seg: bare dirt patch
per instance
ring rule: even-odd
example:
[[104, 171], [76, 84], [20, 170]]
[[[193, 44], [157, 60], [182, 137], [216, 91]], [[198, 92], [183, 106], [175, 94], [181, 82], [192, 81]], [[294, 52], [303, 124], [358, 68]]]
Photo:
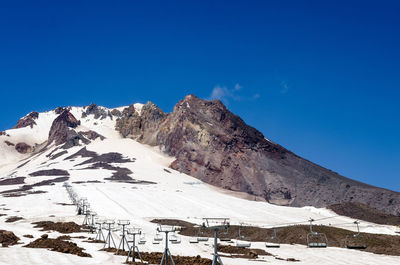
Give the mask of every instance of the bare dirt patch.
[[42, 228], [41, 231], [56, 231], [60, 233], [66, 234], [71, 233], [82, 232], [83, 227], [73, 222], [61, 222], [43, 221], [39, 221], [41, 222], [37, 222], [31, 223], [35, 225], [34, 228]]
[[347, 203], [336, 204], [326, 207], [331, 210], [340, 215], [342, 215], [357, 219], [379, 224], [394, 225], [400, 225], [400, 216], [391, 215], [387, 213], [377, 209], [364, 204], [359, 203], [345, 202]]
[[69, 176], [70, 174], [69, 175], [68, 171], [60, 169], [51, 169], [47, 170], [42, 170], [34, 172], [29, 174], [31, 176]]
[[7, 246], [18, 244], [19, 239], [13, 232], [4, 230], [0, 230], [0, 243], [1, 243], [3, 247], [9, 247]]
[[31, 191], [32, 188], [42, 186], [55, 185], [55, 183], [67, 181], [70, 177], [58, 177], [58, 178], [47, 180], [42, 181], [34, 184], [28, 185], [24, 185], [18, 189], [8, 190], [1, 192], [0, 193], [1, 195], [2, 193], [4, 197], [15, 197], [24, 196], [30, 194], [45, 193], [45, 191]]
[[48, 238], [48, 234], [44, 234], [38, 239], [30, 243], [23, 247], [34, 248], [44, 248], [49, 249], [52, 251], [76, 255], [82, 257], [91, 257], [91, 255], [85, 252], [82, 252], [86, 249], [80, 247], [75, 243], [67, 241], [69, 238], [62, 236], [54, 239]]
[[12, 217], [8, 217], [5, 222], [9, 223], [18, 221], [19, 220], [25, 219], [24, 218], [17, 216], [10, 216]]
[[[212, 260], [205, 258], [203, 258], [198, 255], [198, 256], [193, 257], [185, 256], [173, 256], [174, 261], [176, 265], [210, 265], [212, 264]], [[128, 262], [128, 264], [132, 264], [136, 265], [143, 264], [160, 264], [163, 254], [164, 253], [156, 252], [140, 252], [141, 256], [144, 262], [148, 262], [149, 263]], [[126, 251], [120, 251], [119, 250], [118, 255], [127, 256], [128, 252]], [[113, 253], [117, 253], [115, 248], [110, 248], [112, 249], [105, 249], [105, 251]], [[139, 258], [137, 254], [136, 256], [137, 260]]]
[[25, 177], [13, 177], [15, 178], [10, 178], [2, 180], [0, 180], [0, 186], [9, 185], [15, 185], [24, 184], [24, 181]]

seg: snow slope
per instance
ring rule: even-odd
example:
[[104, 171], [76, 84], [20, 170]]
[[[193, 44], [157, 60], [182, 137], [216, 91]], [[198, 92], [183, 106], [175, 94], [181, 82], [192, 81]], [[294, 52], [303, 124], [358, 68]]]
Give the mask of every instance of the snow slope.
[[[329, 224], [354, 231], [354, 227], [347, 224], [355, 221], [347, 217], [339, 216], [329, 210], [311, 207], [295, 208], [272, 205], [265, 202], [245, 200], [231, 193], [222, 192], [194, 178], [167, 168], [174, 159], [163, 154], [157, 148], [143, 145], [133, 140], [121, 138], [114, 129], [115, 119], [95, 120], [92, 114], [81, 120], [83, 108], [73, 107], [71, 111], [82, 122], [77, 131], [94, 130], [107, 138], [102, 141], [98, 139], [86, 146], [88, 150], [102, 154], [110, 152], [116, 152], [135, 161], [126, 163], [113, 163], [112, 165], [130, 169], [132, 178], [143, 181], [154, 182], [154, 184], [138, 184], [114, 182], [103, 179], [111, 176], [113, 171], [102, 169], [87, 169], [88, 165], [77, 165], [89, 158], [64, 159], [80, 150], [82, 146], [70, 148], [67, 153], [52, 160], [47, 157], [56, 147], [34, 155], [21, 155], [2, 144], [5, 138], [14, 142], [21, 141], [31, 144], [39, 144], [45, 141], [53, 119], [57, 116], [53, 111], [40, 114], [36, 126], [6, 131], [10, 136], [0, 136], [0, 154], [2, 161], [0, 168], [0, 179], [18, 176], [26, 176], [25, 183], [32, 184], [58, 176], [29, 177], [29, 173], [44, 169], [65, 169], [70, 173], [69, 182], [78, 195], [87, 198], [92, 210], [96, 211], [98, 215], [110, 219], [130, 219], [133, 226], [142, 228], [147, 238], [147, 244], [140, 247], [142, 251], [162, 251], [162, 245], [152, 245], [151, 241], [155, 234], [156, 225], [149, 222], [155, 218], [178, 219], [200, 224], [203, 217], [229, 217], [232, 224], [243, 223], [264, 227], [300, 222], [305, 222], [310, 218], [323, 219], [316, 224]], [[34, 240], [22, 237], [26, 234], [32, 234], [37, 239], [43, 232], [33, 228], [32, 222], [43, 220], [83, 222], [83, 216], [76, 216], [75, 207], [56, 204], [70, 202], [62, 182], [51, 186], [41, 186], [33, 189], [47, 192], [19, 197], [1, 197], [0, 212], [8, 215], [0, 218], [0, 229], [12, 231], [25, 243]], [[19, 245], [0, 249], [0, 264], [121, 264], [125, 258], [99, 251], [101, 244], [84, 243], [79, 239], [72, 239], [94, 257], [86, 258], [39, 249], [23, 248]], [[398, 264], [399, 257], [388, 256], [338, 248], [310, 249], [300, 245], [284, 245], [279, 249], [266, 250], [283, 258], [291, 257], [301, 260], [296, 264]], [[182, 244], [170, 246], [172, 254], [177, 255], [211, 257], [212, 243], [189, 244], [189, 238], [182, 236]], [[360, 227], [363, 232], [391, 234], [395, 234], [395, 227], [362, 222]], [[260, 264], [260, 261], [227, 258], [223, 258], [224, 265], [249, 264]], [[288, 262], [269, 257], [262, 257], [269, 264], [287, 264]], [[25, 219], [12, 223], [5, 223], [6, 216], [20, 216]], [[22, 185], [0, 186], [0, 192], [15, 188]], [[263, 242], [253, 243], [252, 247], [265, 249]], [[75, 183], [97, 180], [101, 183]], [[53, 232], [49, 237], [56, 237], [59, 233]], [[118, 239], [117, 232], [114, 237]]]

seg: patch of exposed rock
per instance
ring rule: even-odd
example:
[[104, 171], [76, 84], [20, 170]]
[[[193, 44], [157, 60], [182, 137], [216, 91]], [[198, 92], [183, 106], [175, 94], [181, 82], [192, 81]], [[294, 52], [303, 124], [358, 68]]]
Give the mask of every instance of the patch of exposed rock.
[[30, 191], [35, 187], [53, 185], [55, 185], [55, 183], [67, 181], [70, 177], [58, 177], [58, 178], [47, 180], [41, 181], [37, 183], [34, 184], [24, 185], [21, 187], [16, 189], [8, 190], [0, 192], [3, 196], [8, 197], [14, 197], [25, 196], [31, 194], [43, 193], [46, 191]]
[[0, 131], [0, 136], [5, 135], [6, 135], [6, 132], [4, 131]]
[[362, 220], [378, 224], [391, 225], [395, 226], [400, 224], [400, 216], [396, 216], [388, 214], [386, 212], [376, 209], [364, 204], [358, 203], [344, 202], [346, 203], [337, 204], [328, 206], [327, 208], [330, 209], [339, 215], [347, 216], [358, 220]]
[[66, 234], [73, 233], [82, 232], [82, 227], [79, 225], [73, 222], [61, 222], [43, 221], [39, 221], [41, 222], [37, 222], [31, 223], [35, 225], [34, 228], [42, 228], [41, 232], [42, 231], [56, 231], [60, 233]]
[[14, 178], [9, 178], [2, 180], [0, 180], [0, 186], [9, 185], [13, 185], [24, 184], [24, 181], [25, 177], [12, 177]]
[[7, 247], [11, 245], [15, 245], [18, 244], [19, 239], [13, 232], [4, 230], [0, 230], [0, 243], [3, 247]]
[[325, 207], [325, 206], [346, 201], [363, 203], [395, 215], [400, 215], [400, 193], [378, 188], [346, 178], [332, 171], [317, 165], [294, 154], [281, 146], [266, 139], [263, 134], [247, 124], [239, 117], [233, 114], [219, 100], [209, 101], [200, 99], [193, 95], [189, 95], [177, 103], [172, 113], [168, 115], [164, 113], [152, 103], [147, 103], [143, 108], [140, 115], [135, 111], [133, 104], [123, 111], [121, 118], [116, 122], [116, 129], [125, 137], [131, 137], [145, 144], [160, 146], [166, 153], [177, 158], [169, 167], [182, 172], [188, 174], [210, 184], [227, 189], [237, 191], [243, 191], [255, 196], [260, 196], [269, 202], [280, 205]]
[[100, 140], [104, 140], [105, 138], [105, 137], [92, 130], [88, 130], [90, 131], [84, 131], [80, 132], [80, 134], [91, 140], [97, 140], [95, 139], [100, 138]]
[[32, 248], [42, 248], [49, 249], [52, 251], [60, 252], [63, 253], [76, 255], [82, 257], [91, 257], [91, 255], [83, 251], [84, 249], [79, 247], [76, 243], [71, 242], [67, 241], [64, 237], [59, 237], [54, 239], [48, 238], [48, 234], [44, 234], [39, 238], [25, 246], [25, 247]]
[[112, 115], [117, 117], [121, 117], [122, 115], [121, 111], [120, 111], [117, 109], [113, 109], [111, 112]]
[[[147, 138], [146, 142], [150, 141], [149, 136], [153, 136], [158, 130], [161, 123], [167, 118], [168, 114], [165, 113], [154, 104], [148, 101], [142, 108], [140, 114], [137, 113], [133, 104], [126, 108], [122, 112], [122, 116], [117, 120], [116, 125], [116, 129], [120, 132], [123, 137], [129, 137], [140, 140]], [[156, 144], [156, 139], [152, 139], [152, 143]]]
[[70, 175], [67, 170], [57, 169], [51, 169], [47, 170], [41, 170], [28, 174], [31, 176], [68, 176]]
[[22, 128], [30, 126], [32, 129], [35, 124], [36, 126], [36, 124], [35, 120], [39, 117], [39, 113], [34, 111], [25, 116], [26, 117], [21, 118], [13, 128], [13, 129]]
[[15, 146], [15, 144], [7, 140], [6, 140], [3, 142], [9, 146]]
[[68, 142], [72, 142], [77, 141], [78, 135], [75, 131], [69, 128], [76, 128], [80, 123], [68, 110], [64, 110], [53, 122], [49, 132], [48, 144], [54, 143], [57, 145], [63, 144]]
[[55, 109], [54, 110], [55, 113], [59, 115], [60, 114], [66, 109], [64, 108], [60, 106], [61, 107], [58, 107]]
[[82, 117], [80, 118], [85, 118], [89, 115], [94, 115], [94, 118], [102, 120], [108, 117], [110, 117], [112, 120], [112, 116], [111, 112], [101, 107], [100, 107], [93, 103], [92, 103], [88, 106], [83, 108], [86, 110], [82, 113]]
[[23, 219], [22, 217], [16, 216], [12, 216], [8, 217], [5, 221], [5, 222], [9, 223], [18, 221]]
[[23, 142], [19, 142], [21, 143], [17, 143], [15, 146], [16, 151], [22, 154], [30, 153], [34, 151], [34, 148], [31, 146]]

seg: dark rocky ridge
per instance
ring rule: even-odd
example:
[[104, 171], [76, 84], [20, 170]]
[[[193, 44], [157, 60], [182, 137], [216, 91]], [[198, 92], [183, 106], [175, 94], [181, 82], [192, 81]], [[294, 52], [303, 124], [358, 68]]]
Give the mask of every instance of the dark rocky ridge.
[[243, 191], [256, 196], [261, 196], [271, 203], [293, 206], [305, 206], [309, 205], [321, 207], [344, 202], [357, 202], [366, 204], [391, 214], [400, 215], [400, 193], [375, 187], [346, 178], [330, 170], [326, 169], [296, 155], [283, 147], [268, 140], [257, 130], [249, 126], [239, 117], [233, 114], [218, 100], [208, 101], [200, 99], [193, 95], [188, 95], [176, 105], [172, 113], [166, 114], [153, 104], [149, 102], [143, 106], [140, 116], [136, 113], [133, 104], [125, 109], [116, 124], [116, 129], [125, 137], [131, 137], [143, 143], [151, 145], [158, 145], [168, 154], [177, 158], [171, 165], [171, 168], [190, 175], [213, 185], [236, 191]]
[[21, 118], [13, 128], [14, 129], [26, 127], [30, 126], [31, 128], [36, 124], [35, 120], [39, 117], [39, 113], [34, 111], [25, 116], [26, 117]]
[[65, 143], [69, 140], [74, 138], [77, 133], [69, 128], [76, 128], [80, 123], [68, 110], [64, 110], [53, 122], [49, 132], [48, 145], [54, 142], [57, 146], [58, 145]]

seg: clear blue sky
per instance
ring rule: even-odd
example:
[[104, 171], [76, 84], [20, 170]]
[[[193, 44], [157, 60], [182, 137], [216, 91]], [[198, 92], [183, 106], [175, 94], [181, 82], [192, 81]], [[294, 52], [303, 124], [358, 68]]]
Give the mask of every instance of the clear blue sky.
[[12, 127], [20, 117], [33, 110], [42, 111], [65, 105], [86, 105], [92, 102], [110, 107], [151, 100], [167, 112], [171, 111], [175, 103], [189, 93], [205, 98], [217, 97], [223, 100], [233, 112], [258, 129], [268, 138], [312, 161], [349, 177], [375, 185], [400, 191], [400, 110], [400, 1], [179, 1], [14, 1], [2, 1], [0, 8], [0, 61], [1, 113], [0, 130]]

